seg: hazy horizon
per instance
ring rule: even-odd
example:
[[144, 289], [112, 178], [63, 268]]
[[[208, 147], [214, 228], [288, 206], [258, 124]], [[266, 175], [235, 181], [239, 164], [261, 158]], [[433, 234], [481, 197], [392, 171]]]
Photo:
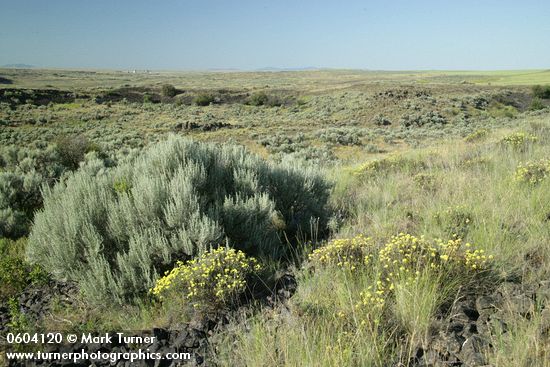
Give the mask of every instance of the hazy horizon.
[[545, 38], [550, 32], [550, 2], [530, 0], [523, 2], [489, 0], [482, 3], [472, 1], [444, 4], [440, 1], [426, 0], [413, 3], [402, 0], [379, 3], [354, 0], [339, 4], [326, 1], [290, 2], [244, 1], [234, 4], [212, 0], [193, 3], [182, 1], [168, 1], [160, 3], [124, 0], [115, 2], [99, 1], [92, 3], [60, 0], [47, 3], [35, 0], [21, 1], [2, 0], [0, 40], [0, 64], [27, 64], [46, 69], [147, 70], [164, 71], [255, 71], [268, 68], [281, 69], [299, 69], [303, 68], [384, 71], [469, 71], [546, 69], [550, 68], [550, 49]]
[[525, 71], [530, 72], [539, 71], [543, 72], [550, 70], [549, 68], [535, 68], [513, 69], [506, 68], [502, 69], [493, 68], [493, 69], [392, 69], [379, 69], [357, 68], [341, 68], [319, 67], [264, 67], [251, 69], [225, 68], [192, 69], [188, 68], [172, 69], [158, 69], [150, 68], [146, 69], [130, 68], [89, 67], [62, 67], [48, 66], [26, 65], [23, 67], [13, 66], [19, 64], [23, 65], [23, 63], [8, 64], [0, 65], [0, 69], [10, 69], [51, 70], [84, 71], [126, 72], [154, 72], [158, 73], [183, 72], [195, 72], [199, 73], [204, 72], [233, 72], [237, 73], [270, 72], [288, 72], [311, 71], [335, 71], [379, 72], [398, 73], [435, 72], [451, 72], [449, 73], [473, 72], [487, 73], [494, 72], [509, 72]]

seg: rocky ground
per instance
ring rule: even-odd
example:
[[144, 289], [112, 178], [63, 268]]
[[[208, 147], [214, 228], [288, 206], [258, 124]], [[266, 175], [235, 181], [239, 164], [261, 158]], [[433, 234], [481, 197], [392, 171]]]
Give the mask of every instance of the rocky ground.
[[[47, 352], [56, 352], [67, 353], [85, 351], [89, 353], [97, 352], [110, 353], [122, 353], [136, 351], [140, 349], [145, 352], [162, 354], [178, 352], [179, 353], [191, 353], [191, 361], [186, 361], [185, 365], [191, 366], [196, 365], [202, 365], [208, 344], [208, 337], [222, 322], [209, 320], [197, 325], [185, 325], [176, 331], [163, 328], [156, 328], [143, 332], [138, 336], [155, 336], [154, 343], [139, 345], [122, 344], [118, 343], [84, 344], [80, 343], [59, 345], [49, 345], [40, 350]], [[52, 306], [52, 300], [66, 305], [72, 303], [76, 296], [76, 287], [72, 284], [51, 281], [47, 286], [25, 290], [19, 297], [20, 312], [32, 323], [37, 323], [48, 314]], [[90, 366], [90, 364], [97, 366], [113, 366], [110, 361], [97, 362], [91, 361], [84, 361], [75, 364], [72, 360], [63, 361], [23, 362], [9, 361], [8, 366]], [[148, 361], [133, 362], [121, 360], [115, 365], [124, 366], [176, 366], [182, 362], [176, 361], [164, 361], [160, 362]], [[8, 325], [11, 321], [9, 309], [6, 304], [0, 307], [0, 335], [5, 336], [8, 331]], [[3, 345], [6, 340], [0, 340], [0, 349]]]
[[[469, 366], [489, 366], [486, 356], [488, 351], [492, 346], [496, 330], [506, 333], [510, 323], [519, 318], [530, 320], [537, 311], [542, 319], [539, 332], [542, 337], [550, 337], [550, 308], [539, 309], [550, 300], [550, 280], [544, 280], [534, 285], [526, 286], [518, 282], [508, 281], [501, 284], [490, 294], [482, 295], [470, 295], [456, 302], [451, 306], [448, 317], [442, 318], [434, 323], [432, 338], [427, 348], [418, 348], [410, 365], [420, 367]], [[48, 347], [43, 351], [52, 352], [77, 352], [81, 350], [88, 352], [124, 353], [140, 349], [152, 353], [190, 353], [192, 357], [191, 361], [186, 361], [184, 365], [205, 365], [205, 357], [209, 351], [209, 340], [211, 336], [223, 329], [230, 314], [221, 318], [211, 319], [184, 325], [176, 329], [156, 328], [140, 333], [140, 336], [155, 336], [155, 342], [141, 345], [132, 345], [115, 343], [54, 345]], [[20, 310], [28, 319], [38, 321], [49, 312], [53, 298], [66, 304], [72, 302], [76, 294], [76, 288], [70, 283], [51, 282], [46, 286], [26, 290], [19, 297]], [[285, 273], [279, 280], [273, 294], [265, 298], [265, 305], [276, 308], [283, 304], [293, 295], [297, 286], [296, 281], [290, 273]], [[147, 361], [133, 362], [121, 360], [114, 365], [120, 366], [177, 366], [183, 362], [177, 361]], [[8, 366], [58, 366], [62, 365], [89, 366], [92, 361], [84, 361], [78, 364], [71, 362], [50, 362], [23, 364], [12, 361]], [[5, 335], [10, 318], [7, 306], [1, 306], [0, 311], [0, 334]], [[108, 366], [114, 364], [108, 361], [92, 364], [98, 366]]]
[[491, 348], [497, 330], [507, 333], [510, 323], [519, 318], [530, 320], [536, 312], [540, 312], [541, 319], [541, 327], [539, 331], [543, 337], [550, 337], [550, 308], [538, 309], [538, 305], [544, 305], [550, 298], [550, 281], [546, 280], [534, 286], [525, 286], [519, 283], [511, 282], [503, 282], [492, 294], [486, 295], [471, 296], [457, 302], [452, 306], [449, 318], [438, 324], [428, 349], [418, 348], [415, 359], [410, 364], [423, 367], [464, 366], [489, 366], [486, 356], [487, 350]]
[[[192, 360], [184, 361], [157, 361], [153, 360], [133, 361], [120, 360], [115, 363], [108, 361], [97, 362], [88, 360], [77, 363], [69, 360], [65, 361], [22, 362], [10, 361], [7, 366], [42, 366], [46, 367], [61, 366], [162, 366], [200, 366], [205, 365], [205, 358], [209, 350], [209, 338], [224, 328], [232, 314], [208, 318], [171, 329], [165, 328], [156, 328], [144, 331], [134, 336], [155, 336], [154, 343], [137, 345], [121, 343], [110, 343], [88, 344], [79, 343], [45, 346], [43, 352], [76, 353], [82, 350], [88, 353], [100, 352], [107, 353], [120, 353], [141, 351], [165, 355], [169, 353], [190, 353]], [[46, 285], [25, 290], [19, 297], [20, 312], [33, 322], [37, 323], [49, 313], [54, 299], [58, 302], [66, 305], [72, 303], [77, 295], [77, 290], [73, 284], [52, 281]], [[289, 273], [283, 273], [275, 284], [272, 294], [266, 296], [265, 292], [261, 292], [263, 297], [260, 301], [268, 307], [274, 308], [288, 300], [295, 292], [297, 284], [293, 275]], [[6, 335], [10, 321], [10, 314], [7, 306], [0, 306], [0, 335]], [[0, 340], [0, 351], [2, 347], [3, 340]]]

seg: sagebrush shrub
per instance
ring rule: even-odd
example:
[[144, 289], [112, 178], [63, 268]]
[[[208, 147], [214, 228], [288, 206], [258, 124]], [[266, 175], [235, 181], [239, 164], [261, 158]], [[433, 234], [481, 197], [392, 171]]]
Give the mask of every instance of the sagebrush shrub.
[[532, 87], [532, 91], [534, 96], [535, 97], [543, 99], [550, 99], [550, 85], [544, 86], [538, 85], [536, 85]]
[[259, 92], [250, 96], [247, 103], [253, 106], [260, 106], [265, 105], [268, 103], [269, 97], [265, 92]]
[[94, 145], [90, 143], [86, 137], [80, 135], [76, 136], [64, 136], [58, 139], [56, 143], [56, 149], [62, 164], [66, 167], [72, 170], [79, 168], [79, 163], [83, 161], [86, 154], [87, 153], [98, 148]]
[[211, 145], [173, 137], [166, 141], [149, 147], [140, 155], [109, 169], [92, 162], [44, 193], [44, 209], [37, 213], [26, 253], [33, 262], [40, 263], [57, 277], [73, 279], [94, 300], [111, 300], [123, 302], [145, 292], [152, 287], [159, 274], [168, 269], [178, 260], [189, 259], [226, 240], [228, 244], [251, 255], [279, 257], [289, 250], [298, 235], [306, 238], [311, 235], [311, 221], [318, 220], [321, 228], [325, 227], [327, 219], [326, 207], [330, 186], [313, 167], [302, 167], [291, 161], [278, 164], [268, 163], [241, 147]]
[[331, 128], [320, 130], [316, 135], [323, 141], [331, 144], [346, 145], [361, 145], [362, 143], [361, 139], [366, 135], [366, 131], [363, 129], [356, 128], [350, 127], [352, 128]]
[[533, 98], [529, 106], [529, 110], [536, 111], [544, 109], [546, 106], [543, 102], [541, 98], [538, 97], [534, 97], [536, 98]]
[[214, 102], [214, 96], [213, 96], [210, 94], [199, 94], [193, 99], [193, 103], [198, 106], [207, 106]]
[[178, 91], [177, 90], [174, 86], [169, 84], [166, 84], [162, 86], [161, 90], [161, 94], [166, 97], [172, 97], [176, 96]]
[[42, 203], [41, 189], [42, 185], [52, 185], [68, 168], [63, 163], [54, 146], [49, 146], [45, 149], [39, 150], [8, 146], [0, 150], [0, 237], [16, 239], [27, 234], [34, 212], [41, 207]]
[[373, 120], [374, 120], [375, 125], [380, 126], [388, 126], [392, 124], [390, 120], [384, 116], [379, 114], [380, 115], [376, 115]]
[[439, 112], [435, 111], [429, 111], [424, 113], [418, 114], [406, 114], [402, 116], [400, 120], [400, 124], [404, 127], [421, 127], [427, 125], [446, 125], [447, 121]]

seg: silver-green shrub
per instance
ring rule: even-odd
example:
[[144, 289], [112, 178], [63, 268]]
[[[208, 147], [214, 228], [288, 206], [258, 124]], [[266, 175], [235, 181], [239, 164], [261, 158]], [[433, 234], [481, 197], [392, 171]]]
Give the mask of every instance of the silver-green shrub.
[[[65, 137], [63, 141], [68, 142], [64, 147], [59, 145], [62, 140], [53, 145], [35, 144], [35, 146], [8, 146], [0, 148], [0, 237], [15, 239], [28, 235], [31, 223], [35, 212], [42, 207], [42, 187], [54, 185], [64, 173], [77, 168], [81, 161], [100, 157], [104, 164], [113, 165], [117, 162], [99, 151], [99, 147], [87, 143], [85, 139]], [[86, 154], [82, 147], [93, 148]]]
[[296, 238], [310, 235], [312, 219], [326, 224], [326, 208], [329, 186], [320, 173], [312, 167], [303, 167], [291, 162], [269, 163], [237, 146], [221, 146], [172, 137], [167, 141], [151, 146], [138, 156], [111, 168], [104, 168], [100, 163], [92, 161], [44, 193], [44, 209], [36, 214], [27, 249], [28, 259], [40, 264], [58, 278], [75, 280], [92, 300], [100, 302], [109, 301], [124, 302], [142, 294], [154, 285], [155, 280], [178, 260], [187, 259], [225, 242], [254, 256], [280, 256], [285, 254]]
[[21, 148], [14, 146], [9, 146], [0, 148], [0, 237], [16, 239], [27, 234], [32, 216], [35, 210], [41, 207], [42, 202], [41, 189], [42, 184], [52, 184], [64, 172], [65, 168], [59, 162], [58, 156], [52, 145], [44, 149]]

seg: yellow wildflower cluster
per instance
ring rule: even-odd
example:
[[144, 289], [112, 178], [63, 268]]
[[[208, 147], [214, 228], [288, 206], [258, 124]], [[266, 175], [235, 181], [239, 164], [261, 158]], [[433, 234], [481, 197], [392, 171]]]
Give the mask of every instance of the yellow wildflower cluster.
[[380, 263], [390, 277], [410, 273], [413, 269], [422, 264], [419, 264], [425, 257], [427, 251], [431, 250], [427, 241], [422, 237], [419, 238], [408, 234], [401, 233], [397, 236], [393, 236], [390, 241], [379, 252], [379, 257]]
[[550, 160], [546, 159], [541, 159], [543, 160], [529, 162], [520, 164], [517, 168], [515, 174], [515, 181], [525, 182], [534, 185], [539, 183], [545, 179], [550, 173]]
[[394, 288], [393, 283], [386, 285], [386, 283], [378, 279], [375, 286], [369, 286], [359, 294], [359, 302], [355, 304], [356, 316], [360, 322], [360, 326], [372, 327], [380, 323], [380, 317], [384, 310], [386, 304], [386, 300], [393, 290]]
[[395, 166], [398, 160], [395, 156], [391, 156], [386, 158], [375, 160], [368, 162], [360, 166], [354, 173], [358, 175], [369, 173], [379, 172], [385, 170], [389, 169]]
[[483, 139], [487, 137], [489, 133], [490, 132], [486, 129], [478, 129], [465, 137], [464, 140], [467, 142], [475, 142]]
[[[390, 289], [386, 289], [383, 282], [379, 280], [375, 287], [370, 286], [364, 291], [360, 293], [360, 302], [356, 306], [356, 308], [363, 308], [369, 310], [382, 310], [385, 304], [385, 299], [384, 297], [386, 293], [389, 293]], [[390, 286], [392, 291], [394, 286]]]
[[398, 168], [401, 168], [405, 166], [411, 166], [422, 165], [422, 162], [401, 156], [402, 155], [391, 155], [381, 159], [370, 161], [362, 165], [358, 168], [353, 171], [353, 174], [358, 175], [371, 174], [379, 172], [383, 172]]
[[254, 258], [247, 258], [243, 252], [230, 248], [220, 247], [203, 254], [198, 258], [185, 263], [178, 262], [176, 267], [157, 281], [155, 287], [151, 288], [151, 293], [161, 299], [165, 298], [169, 294], [183, 294], [184, 299], [197, 309], [218, 308], [225, 305], [243, 292], [246, 286], [246, 279], [254, 270], [259, 270], [260, 266]]
[[[472, 245], [468, 243], [463, 244], [461, 239], [453, 239], [446, 241], [441, 240], [433, 241], [428, 241], [421, 237], [416, 237], [409, 234], [402, 233], [397, 236], [392, 237], [391, 241], [382, 248], [379, 253], [380, 262], [386, 272], [387, 281], [397, 277], [416, 277], [422, 269], [428, 268], [437, 269], [452, 265], [465, 265], [470, 268], [479, 270], [485, 268], [488, 262], [493, 257], [484, 255], [484, 250], [480, 250], [472, 249]], [[464, 246], [466, 251], [461, 251]]]
[[[434, 274], [444, 274], [457, 271], [462, 274], [473, 273], [486, 269], [494, 256], [486, 256], [484, 249], [477, 249], [469, 243], [464, 243], [459, 237], [448, 240], [427, 240], [423, 236], [419, 237], [410, 234], [400, 233], [389, 240], [377, 253], [373, 252], [374, 244], [370, 238], [363, 236], [358, 236], [352, 239], [344, 239], [332, 241], [329, 245], [316, 250], [309, 256], [312, 262], [324, 265], [334, 265], [348, 269], [354, 269], [360, 265], [358, 261], [362, 256], [365, 265], [379, 263], [381, 268], [375, 279], [376, 283], [361, 291], [355, 305], [356, 315], [362, 326], [377, 325], [385, 307], [399, 285], [413, 285], [420, 280], [422, 275], [428, 270]], [[340, 318], [347, 318], [347, 313], [342, 311], [334, 313]]]
[[[486, 268], [487, 262], [493, 259], [493, 255], [486, 255], [483, 249], [472, 250], [466, 249], [464, 257], [465, 265], [469, 268], [476, 270]], [[465, 244], [469, 247], [469, 244]]]
[[537, 141], [539, 139], [533, 135], [529, 135], [523, 132], [517, 132], [519, 133], [514, 133], [504, 137], [501, 141], [501, 145], [510, 146], [516, 149], [522, 148], [528, 143]]
[[359, 235], [350, 239], [337, 239], [332, 241], [326, 245], [315, 250], [309, 255], [309, 259], [313, 265], [330, 266], [335, 266], [351, 270], [355, 270], [359, 266], [370, 261], [371, 256], [369, 253], [373, 248], [373, 244], [372, 239], [363, 235]]
[[394, 290], [398, 283], [411, 285], [418, 281], [422, 273], [427, 269], [437, 272], [447, 269], [460, 268], [467, 271], [476, 270], [482, 270], [487, 267], [489, 262], [493, 257], [487, 256], [483, 249], [474, 249], [472, 245], [468, 243], [463, 244], [462, 239], [428, 241], [423, 237], [418, 237], [408, 234], [401, 233], [393, 238], [378, 253], [380, 263], [383, 270], [380, 274], [375, 287], [370, 286], [364, 291], [360, 293], [360, 300], [355, 307], [366, 311], [367, 315], [361, 324], [366, 325], [371, 321], [377, 324], [377, 319], [370, 320], [371, 314], [380, 314], [386, 304], [388, 298], [392, 296]]

